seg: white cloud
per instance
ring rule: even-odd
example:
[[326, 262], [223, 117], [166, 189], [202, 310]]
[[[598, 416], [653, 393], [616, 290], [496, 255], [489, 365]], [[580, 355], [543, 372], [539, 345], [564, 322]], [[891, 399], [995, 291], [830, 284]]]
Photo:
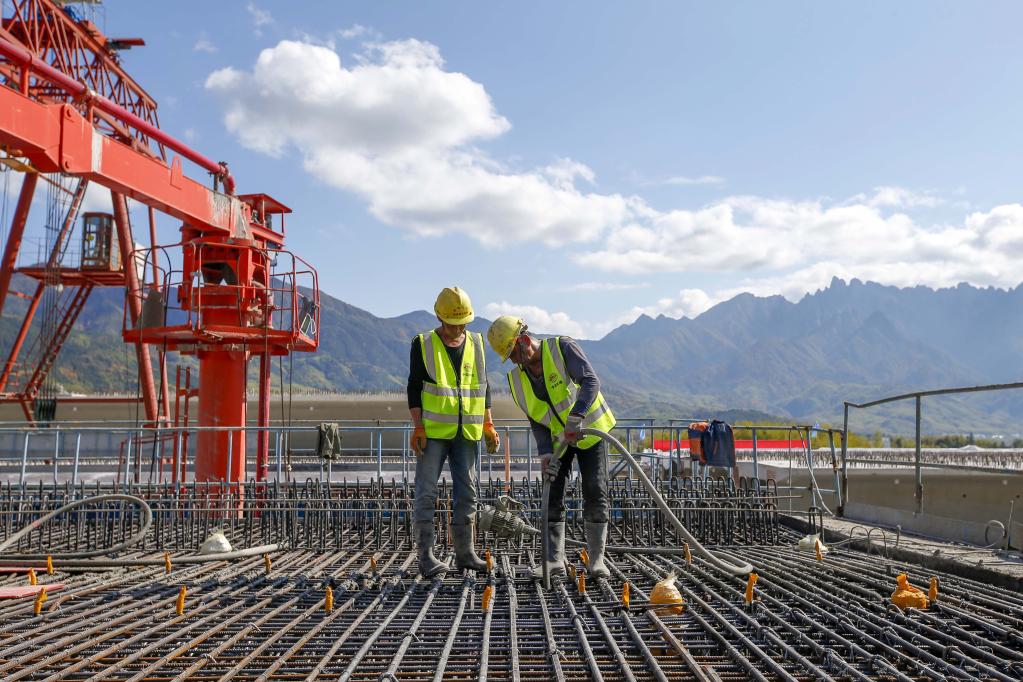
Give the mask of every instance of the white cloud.
[[963, 281], [979, 285], [1014, 286], [1020, 279], [1014, 260], [1023, 250], [1023, 208], [1018, 204], [999, 206], [987, 212], [973, 212], [960, 223], [935, 225], [918, 222], [907, 214], [868, 203], [775, 200], [756, 197], [731, 197], [697, 210], [676, 210], [657, 216], [646, 225], [631, 225], [612, 230], [600, 248], [574, 256], [578, 264], [606, 271], [631, 274], [655, 272], [725, 273], [747, 278], [746, 282], [774, 282], [779, 286], [801, 273], [814, 272], [827, 281], [833, 275], [871, 279], [887, 284], [919, 284], [945, 286]]
[[302, 156], [305, 169], [329, 184], [364, 197], [376, 218], [421, 236], [464, 234], [490, 246], [533, 239], [553, 245], [594, 239], [646, 210], [644, 203], [624, 196], [581, 190], [577, 184], [594, 185], [593, 171], [577, 161], [562, 158], [536, 170], [513, 170], [482, 152], [477, 145], [507, 132], [511, 124], [498, 113], [484, 87], [463, 74], [446, 70], [437, 46], [416, 39], [372, 44], [348, 67], [331, 47], [289, 40], [262, 51], [250, 72], [227, 67], [209, 75], [205, 86], [223, 99], [226, 126], [245, 146], [278, 157], [295, 147]]
[[599, 281], [600, 282], [584, 282], [568, 286], [562, 288], [561, 291], [568, 292], [616, 291], [633, 290], [635, 289], [646, 288], [650, 286], [649, 282], [631, 283], [619, 283]]
[[250, 2], [246, 5], [246, 9], [252, 21], [254, 29], [254, 34], [261, 37], [263, 28], [273, 24], [274, 20], [270, 12], [261, 8]]
[[213, 44], [206, 32], [202, 31], [193, 47], [193, 51], [197, 52], [216, 53], [218, 50], [217, 46]]
[[669, 185], [676, 185], [680, 186], [695, 185], [716, 185], [725, 183], [725, 178], [713, 175], [704, 175], [700, 176], [677, 176], [666, 179], [660, 184]]
[[874, 207], [907, 208], [932, 208], [944, 204], [944, 200], [931, 191], [920, 192], [900, 187], [882, 186], [875, 188], [873, 196], [868, 196], [864, 194], [859, 194], [851, 198], [847, 203], [864, 203], [869, 206]]
[[370, 33], [370, 29], [360, 24], [356, 23], [349, 27], [338, 32], [338, 35], [344, 39], [354, 39], [366, 35]]
[[[657, 210], [643, 199], [600, 190], [593, 170], [579, 160], [553, 156], [546, 164], [524, 169], [521, 161], [495, 159], [481, 147], [511, 129], [482, 84], [447, 68], [438, 47], [415, 39], [365, 44], [348, 65], [331, 46], [288, 40], [262, 51], [251, 69], [229, 67], [210, 74], [205, 86], [222, 100], [226, 127], [247, 147], [278, 158], [297, 151], [307, 172], [329, 185], [362, 197], [375, 218], [421, 237], [466, 236], [488, 246], [530, 241], [553, 246], [573, 245], [567, 257], [580, 266], [616, 274], [706, 273], [738, 284], [720, 289], [689, 289], [622, 313], [620, 319], [641, 314], [694, 315], [737, 291], [782, 295], [794, 299], [827, 284], [833, 276], [874, 280], [885, 284], [946, 286], [965, 281], [976, 285], [1013, 286], [1019, 282], [1018, 261], [1023, 252], [1023, 205], [1009, 204], [951, 219], [956, 206], [934, 192], [884, 186], [844, 199], [795, 199], [729, 195], [702, 206]], [[565, 314], [536, 310], [539, 319], [571, 326], [558, 332], [595, 334], [605, 323], [585, 325]], [[668, 178], [669, 184], [719, 184], [723, 177], [708, 175]], [[946, 218], [938, 223], [918, 218], [939, 206]]]
[[634, 307], [623, 319], [631, 321], [644, 314], [654, 317], [661, 315], [676, 318], [686, 317], [693, 318], [702, 313], [721, 300], [713, 298], [701, 289], [684, 289], [679, 291], [677, 296], [661, 298], [654, 305]]
[[569, 315], [563, 312], [550, 312], [540, 307], [529, 305], [517, 305], [502, 301], [498, 303], [489, 303], [484, 306], [485, 315], [491, 319], [495, 318], [501, 315], [511, 315], [521, 318], [528, 326], [529, 330], [537, 333], [566, 335], [581, 339], [593, 338], [587, 335], [583, 325], [571, 319]]

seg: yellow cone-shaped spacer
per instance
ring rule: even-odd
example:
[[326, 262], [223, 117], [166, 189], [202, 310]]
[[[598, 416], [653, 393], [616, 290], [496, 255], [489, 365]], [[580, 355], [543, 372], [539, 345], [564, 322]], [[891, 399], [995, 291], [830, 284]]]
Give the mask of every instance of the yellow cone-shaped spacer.
[[630, 605], [630, 584], [626, 581], [623, 586], [622, 597], [621, 601], [627, 609]]
[[267, 574], [271, 573], [272, 566], [272, 562], [269, 554], [264, 554], [263, 556], [265, 572]]
[[683, 545], [685, 556], [686, 562], [688, 565], [692, 565], [692, 557], [691, 553], [690, 548], [687, 542], [684, 542]]
[[493, 571], [493, 560], [492, 555], [489, 549], [485, 551], [485, 559], [488, 573]]
[[324, 608], [327, 613], [331, 613], [333, 609], [334, 603], [334, 597], [332, 587], [328, 586], [327, 585], [325, 597]]
[[493, 595], [493, 586], [488, 584], [483, 593], [482, 600], [482, 610], [485, 612], [489, 610]]
[[36, 573], [34, 569], [30, 568], [28, 572], [28, 579], [30, 585], [37, 585], [38, 581]]
[[582, 594], [586, 592], [586, 585], [585, 572], [579, 570], [578, 575], [578, 582], [577, 584], [579, 592]]
[[745, 601], [747, 605], [751, 605], [754, 598], [754, 587], [759, 578], [758, 574], [754, 572], [751, 572], [748, 577], [745, 593]]
[[909, 608], [926, 609], [928, 606], [928, 600], [927, 596], [923, 591], [908, 583], [908, 578], [906, 574], [902, 573], [897, 576], [897, 586], [891, 597], [893, 603], [904, 609]]
[[46, 559], [46, 573], [52, 575], [54, 572], [54, 568], [52, 558], [49, 554]]
[[584, 548], [579, 551], [580, 558], [584, 565], [588, 567], [589, 563], [588, 551]]
[[817, 539], [814, 546], [815, 550], [816, 556], [817, 561], [824, 561], [823, 551], [822, 553], [821, 543], [819, 539]]
[[177, 615], [183, 615], [184, 611], [186, 594], [187, 594], [187, 589], [185, 586], [181, 586], [178, 595], [176, 599], [175, 609]]
[[928, 595], [929, 601], [933, 602], [937, 601], [938, 595], [938, 577], [931, 577], [930, 579]]
[[36, 598], [34, 602], [34, 615], [38, 616], [41, 612], [43, 604], [47, 598], [46, 588], [44, 586], [38, 593]]
[[654, 609], [657, 615], [680, 615], [684, 609], [684, 600], [675, 582], [677, 577], [672, 573], [657, 582], [651, 592], [649, 602], [659, 608]]
[[370, 569], [372, 573], [376, 573], [377, 571], [377, 564], [376, 560], [375, 555], [371, 555], [370, 558]]
[[170, 574], [172, 569], [172, 565], [169, 552], [165, 550], [164, 555], [164, 560], [165, 574]]

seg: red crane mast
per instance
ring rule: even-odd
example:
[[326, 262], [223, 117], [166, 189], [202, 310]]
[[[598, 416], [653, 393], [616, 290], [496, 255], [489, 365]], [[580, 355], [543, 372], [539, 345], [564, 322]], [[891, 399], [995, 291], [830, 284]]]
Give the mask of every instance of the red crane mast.
[[[0, 30], [0, 88], [0, 160], [26, 173], [0, 265], [0, 312], [8, 292], [39, 174], [56, 173], [79, 181], [47, 266], [18, 270], [39, 281], [38, 289], [0, 378], [0, 391], [6, 386], [44, 287], [56, 271], [62, 284], [77, 287], [23, 392], [0, 397], [19, 400], [31, 420], [27, 403], [50, 367], [93, 286], [125, 286], [124, 339], [138, 348], [140, 384], [150, 424], [159, 420], [149, 346], [161, 348], [161, 367], [166, 381], [163, 352], [172, 350], [196, 356], [200, 366], [199, 427], [220, 427], [199, 432], [195, 477], [199, 481], [243, 481], [246, 476], [246, 395], [248, 359], [258, 357], [259, 427], [269, 426], [270, 358], [296, 351], [314, 351], [318, 346], [319, 306], [316, 271], [284, 248], [284, 216], [292, 211], [266, 194], [237, 195], [226, 163], [213, 161], [158, 129], [155, 103], [119, 66], [116, 49], [142, 43], [136, 39], [106, 39], [93, 24], [49, 0], [20, 0]], [[76, 268], [59, 262], [61, 250], [89, 181], [110, 189], [114, 215], [86, 214], [83, 229], [104, 237], [106, 260], [83, 260]], [[127, 197], [149, 206], [151, 247], [135, 248], [128, 215]], [[155, 245], [154, 210], [181, 220], [181, 242], [167, 247]], [[268, 431], [258, 430], [256, 480], [267, 478]], [[189, 178], [183, 172], [181, 156], [212, 174], [212, 188]], [[173, 480], [184, 478], [176, 461]]]

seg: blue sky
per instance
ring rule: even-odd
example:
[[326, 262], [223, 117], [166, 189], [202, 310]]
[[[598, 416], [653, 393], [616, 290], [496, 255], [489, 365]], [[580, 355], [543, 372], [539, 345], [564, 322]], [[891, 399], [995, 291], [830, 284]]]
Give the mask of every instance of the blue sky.
[[[292, 207], [287, 246], [317, 266], [323, 291], [384, 317], [430, 307], [439, 288], [456, 283], [469, 291], [479, 314], [520, 313], [538, 330], [594, 338], [642, 313], [692, 316], [742, 290], [797, 299], [839, 275], [896, 284], [1016, 286], [1023, 244], [1021, 94], [1020, 6], [1007, 3], [735, 3], [205, 2], [147, 3], [107, 0], [98, 21], [110, 36], [142, 36], [148, 46], [124, 53], [125, 68], [158, 100], [161, 125], [212, 158], [229, 160], [242, 192], [267, 192]], [[168, 222], [160, 230], [171, 241], [174, 227]]]

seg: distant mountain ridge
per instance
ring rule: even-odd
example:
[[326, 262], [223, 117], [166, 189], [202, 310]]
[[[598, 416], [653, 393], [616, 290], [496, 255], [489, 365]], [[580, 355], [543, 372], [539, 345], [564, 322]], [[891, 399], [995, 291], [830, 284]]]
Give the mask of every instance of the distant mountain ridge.
[[[828, 286], [793, 303], [779, 296], [762, 298], [743, 293], [691, 319], [643, 316], [595, 341], [581, 341], [619, 414], [689, 417], [730, 409], [807, 422], [840, 419], [843, 400], [862, 401], [909, 390], [1013, 381], [1023, 378], [1023, 285], [1008, 291], [962, 284], [951, 289], [903, 288], [835, 279]], [[384, 319], [326, 294], [321, 294], [321, 346], [317, 354], [297, 354], [273, 372], [296, 390], [361, 391], [403, 391], [406, 382], [410, 341], [415, 334], [436, 325], [432, 312], [418, 311]], [[66, 390], [82, 392], [128, 390], [134, 357], [120, 342], [122, 292], [98, 289], [89, 301], [56, 368], [56, 376]], [[1023, 394], [1006, 393], [927, 399], [925, 412], [927, 431], [1018, 432], [1023, 410]], [[854, 415], [858, 428], [910, 432], [912, 403], [881, 411]], [[23, 299], [10, 298], [0, 325], [0, 346], [6, 355], [25, 306]], [[505, 386], [500, 360], [487, 348], [487, 365], [494, 390], [503, 391]], [[484, 333], [490, 321], [478, 317], [469, 328]], [[16, 276], [13, 288], [24, 290], [28, 284]]]

